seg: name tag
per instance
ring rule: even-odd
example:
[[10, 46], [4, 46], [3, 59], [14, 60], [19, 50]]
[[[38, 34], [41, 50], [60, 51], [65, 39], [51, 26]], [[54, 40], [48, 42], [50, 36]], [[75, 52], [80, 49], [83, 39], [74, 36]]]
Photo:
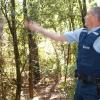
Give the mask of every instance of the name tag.
[[83, 48], [86, 49], [90, 49], [90, 47], [83, 45]]

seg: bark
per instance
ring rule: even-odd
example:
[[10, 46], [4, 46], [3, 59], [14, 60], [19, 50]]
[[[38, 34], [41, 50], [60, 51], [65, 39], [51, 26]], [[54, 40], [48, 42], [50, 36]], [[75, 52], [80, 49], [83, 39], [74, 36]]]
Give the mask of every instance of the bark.
[[16, 96], [15, 100], [20, 100], [21, 86], [21, 75], [20, 71], [21, 63], [19, 54], [18, 45], [17, 38], [16, 29], [16, 25], [15, 12], [15, 0], [11, 0], [11, 7], [12, 5], [11, 12], [11, 21], [12, 19], [11, 24], [12, 26], [10, 30], [13, 38], [13, 42], [14, 52], [15, 57], [16, 69], [16, 86], [17, 84], [16, 92]]
[[[31, 33], [32, 32], [28, 30], [28, 34], [29, 32], [28, 37], [29, 52], [29, 93], [30, 99], [33, 98], [33, 88], [35, 87], [33, 87], [37, 82], [38, 84], [38, 82], [40, 79], [40, 75], [39, 62], [38, 53], [38, 49], [35, 38], [33, 40], [33, 37]], [[28, 14], [26, 6], [26, 0], [23, 0], [23, 7], [24, 13], [24, 17], [25, 21], [27, 18], [29, 21]]]
[[81, 16], [82, 21], [83, 25], [84, 28], [85, 26], [85, 22], [84, 18], [86, 15], [87, 11], [86, 4], [86, 0], [82, 0], [82, 3], [81, 0], [78, 0], [80, 8]]

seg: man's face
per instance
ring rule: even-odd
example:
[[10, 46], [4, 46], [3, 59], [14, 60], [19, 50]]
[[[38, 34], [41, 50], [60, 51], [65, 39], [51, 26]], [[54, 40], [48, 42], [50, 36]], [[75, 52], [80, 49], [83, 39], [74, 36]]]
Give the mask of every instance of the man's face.
[[96, 16], [97, 17], [92, 10], [88, 10], [88, 11], [85, 17], [85, 26], [89, 29], [93, 28], [94, 24], [96, 20]]

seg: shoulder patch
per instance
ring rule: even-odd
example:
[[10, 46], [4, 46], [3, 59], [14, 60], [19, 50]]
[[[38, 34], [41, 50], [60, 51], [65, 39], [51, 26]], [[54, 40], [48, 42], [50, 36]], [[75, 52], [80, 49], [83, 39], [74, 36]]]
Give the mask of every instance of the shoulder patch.
[[99, 34], [100, 33], [94, 32], [93, 33], [98, 36]]

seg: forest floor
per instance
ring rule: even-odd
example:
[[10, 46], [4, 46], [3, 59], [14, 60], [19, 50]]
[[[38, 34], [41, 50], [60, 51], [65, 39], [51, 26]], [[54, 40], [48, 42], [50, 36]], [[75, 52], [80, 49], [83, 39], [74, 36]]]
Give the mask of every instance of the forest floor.
[[[36, 91], [37, 95], [36, 96], [39, 96], [42, 100], [69, 100], [69, 98], [66, 97], [67, 96], [64, 92], [64, 91], [61, 91], [61, 89], [59, 88], [59, 81], [56, 80], [50, 79], [49, 80], [48, 79], [46, 79], [47, 82], [38, 84], [35, 89], [35, 91]], [[49, 80], [50, 80], [50, 81]], [[49, 81], [49, 82], [48, 81]]]
[[[72, 85], [72, 81], [69, 77], [69, 79], [67, 79], [69, 86], [65, 88], [64, 89], [65, 85], [64, 87], [64, 81], [63, 83], [64, 79], [57, 80], [57, 79], [52, 78], [48, 77], [50, 78], [43, 78], [34, 88], [34, 99], [32, 100], [71, 100], [70, 96], [68, 95], [71, 94], [71, 91], [73, 87]], [[30, 100], [27, 98], [29, 98], [26, 94], [26, 97], [24, 93], [24, 99], [20, 99], [23, 100]]]

